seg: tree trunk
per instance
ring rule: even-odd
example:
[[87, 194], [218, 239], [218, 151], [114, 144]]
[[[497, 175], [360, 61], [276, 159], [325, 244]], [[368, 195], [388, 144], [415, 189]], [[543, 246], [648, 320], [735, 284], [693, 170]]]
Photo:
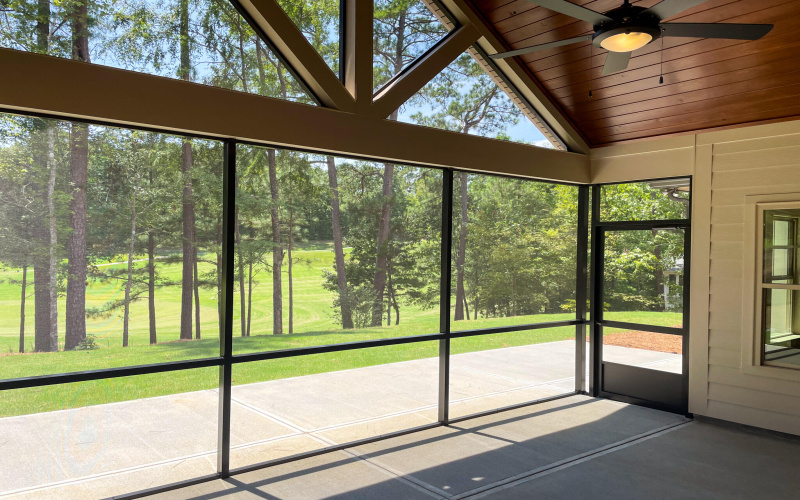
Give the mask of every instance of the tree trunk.
[[281, 247], [279, 211], [279, 195], [277, 175], [276, 153], [274, 149], [269, 149], [268, 155], [270, 190], [272, 203], [270, 211], [272, 231], [273, 249], [273, 335], [279, 335], [283, 333], [282, 322], [282, 267], [283, 251]]
[[[248, 284], [247, 307], [247, 316], [246, 335], [248, 338], [251, 334], [252, 314], [253, 279], [253, 260], [252, 257], [248, 263]], [[250, 231], [251, 242], [254, 238], [254, 234], [253, 229], [251, 226]]]
[[51, 0], [37, 0], [37, 20], [36, 24], [37, 50], [39, 53], [46, 54], [49, 52], [50, 28], [51, 6]]
[[19, 353], [25, 353], [25, 327], [26, 313], [25, 309], [26, 305], [27, 271], [28, 266], [24, 264], [22, 270], [21, 295], [20, 318], [19, 341]]
[[132, 280], [136, 233], [136, 221], [137, 217], [136, 208], [136, 188], [132, 196], [131, 211], [131, 228], [127, 266], [127, 275], [124, 299], [123, 330], [123, 347], [127, 347], [129, 343], [129, 329], [130, 307], [130, 300]]
[[465, 297], [464, 276], [465, 256], [467, 237], [468, 211], [468, 177], [466, 172], [459, 173], [460, 183], [461, 221], [458, 251], [456, 264], [457, 278], [455, 308], [454, 321], [464, 320], [464, 305]]
[[34, 316], [35, 320], [34, 331], [34, 351], [39, 352], [51, 352], [51, 347], [49, 334], [50, 330], [50, 297], [48, 285], [49, 281], [48, 260], [46, 251], [47, 245], [47, 232], [43, 217], [36, 221], [36, 252], [33, 258], [34, 284]]
[[400, 320], [399, 305], [396, 299], [394, 290], [392, 289], [390, 290], [391, 294], [391, 298], [393, 306], [395, 310], [395, 325], [399, 325]]
[[[53, 247], [51, 239], [53, 232], [47, 222], [53, 222], [50, 210], [53, 201], [48, 182], [46, 186], [38, 183], [36, 188], [41, 198], [42, 206], [48, 208], [47, 215], [41, 211], [34, 222], [35, 246], [33, 260], [35, 304], [35, 352], [50, 352], [57, 349], [57, 344], [52, 342], [53, 320], [53, 311], [57, 309], [57, 304], [53, 299], [55, 295], [57, 301], [56, 289], [52, 286], [51, 276]], [[48, 180], [54, 173], [54, 162], [50, 159], [53, 155], [52, 149], [53, 145], [52, 141], [53, 125], [46, 121], [37, 122], [37, 127], [40, 132], [37, 136], [37, 150], [34, 156], [34, 160], [41, 168], [41, 174], [48, 173]]]
[[381, 213], [378, 227], [376, 269], [374, 280], [375, 306], [373, 309], [372, 326], [381, 326], [381, 313], [387, 276], [388, 251], [387, 247], [391, 225], [391, 200], [394, 168], [394, 164], [388, 163], [384, 164]]
[[[51, 305], [49, 289], [49, 264], [46, 252], [40, 250], [48, 247], [47, 229], [43, 217], [34, 221], [37, 246], [33, 259], [34, 283], [34, 317], [35, 321], [34, 334], [34, 351], [39, 352], [51, 352], [50, 331], [50, 317]], [[37, 21], [36, 25], [37, 43], [37, 51], [46, 55], [49, 51], [51, 6], [49, 0], [37, 0]], [[42, 171], [47, 171], [48, 154], [42, 154], [40, 149], [34, 156], [34, 161], [42, 166]], [[52, 126], [47, 120], [36, 120], [37, 128], [43, 135], [47, 135]], [[40, 184], [37, 188], [42, 197], [43, 204], [47, 205], [43, 187]]]
[[387, 298], [386, 302], [387, 320], [387, 326], [391, 326], [391, 311], [392, 307], [391, 298], [391, 272], [390, 265], [387, 265]]
[[222, 314], [222, 256], [221, 250], [222, 240], [222, 224], [221, 217], [218, 217], [217, 248], [218, 250], [216, 255], [217, 283], [217, 292], [218, 314], [218, 320], [221, 332], [223, 328], [222, 321], [223, 321]]
[[288, 276], [288, 288], [289, 310], [288, 326], [289, 330], [289, 334], [293, 334], [293, 270], [292, 268], [293, 264], [292, 260], [293, 240], [293, 229], [294, 219], [293, 200], [290, 194], [289, 205], [289, 219], [288, 242], [287, 256], [288, 258], [287, 268]]
[[49, 250], [48, 281], [49, 301], [50, 305], [49, 316], [49, 325], [50, 351], [58, 351], [58, 299], [57, 266], [57, 224], [55, 202], [55, 189], [57, 168], [54, 151], [55, 145], [55, 127], [49, 125], [47, 133], [49, 176], [47, 192], [47, 199], [49, 226]]
[[148, 302], [149, 326], [150, 344], [157, 344], [156, 314], [155, 309], [155, 243], [152, 228], [148, 235]]
[[72, 133], [70, 147], [70, 177], [72, 186], [71, 215], [71, 232], [69, 240], [68, 274], [67, 281], [65, 350], [72, 350], [86, 338], [86, 310], [87, 262], [86, 240], [87, 226], [87, 203], [86, 196], [88, 161], [88, 125], [75, 122], [72, 126]]
[[182, 170], [184, 177], [182, 216], [183, 234], [182, 277], [180, 339], [190, 340], [193, 338], [192, 319], [194, 264], [196, 257], [194, 242], [195, 238], [195, 219], [193, 198], [192, 173], [192, 147], [191, 142], [184, 140], [182, 147]]
[[[396, 298], [394, 283], [392, 279], [392, 262], [389, 258], [388, 267], [388, 291], [389, 293], [388, 300], [390, 307], [393, 307], [395, 311], [395, 325], [399, 325], [400, 320], [399, 305]], [[391, 322], [389, 320], [389, 325]]]
[[[192, 145], [189, 140], [184, 140], [182, 146], [182, 171], [184, 178], [182, 201], [183, 250], [180, 339], [191, 340], [193, 336], [192, 325], [192, 306], [194, 263], [196, 259], [195, 236], [195, 220], [192, 179], [192, 168], [193, 164]], [[189, 81], [191, 76], [191, 61], [189, 31], [189, 0], [179, 0], [180, 61], [179, 76], [182, 80]]]
[[[377, 244], [376, 270], [373, 285], [375, 296], [375, 307], [373, 307], [372, 326], [381, 326], [382, 305], [386, 283], [386, 270], [388, 258], [388, 253], [385, 248], [388, 242], [391, 225], [391, 203], [394, 172], [394, 164], [384, 163], [382, 198], [382, 203], [378, 229]], [[402, 61], [402, 51], [403, 37], [401, 28], [398, 43], [398, 51], [395, 69], [398, 73], [402, 67], [401, 62], [398, 66], [398, 61]], [[399, 110], [394, 110], [388, 119], [393, 121], [397, 120]], [[400, 22], [402, 27], [405, 23], [405, 15], [403, 14]]]
[[[72, 350], [86, 338], [86, 324], [85, 315], [87, 278], [86, 273], [87, 260], [86, 243], [87, 221], [87, 209], [86, 192], [88, 172], [88, 125], [83, 123], [73, 123], [70, 147], [70, 178], [72, 187], [71, 212], [71, 231], [69, 245], [65, 329], [65, 350]], [[76, 2], [71, 13], [72, 41], [72, 59], [84, 62], [90, 62], [88, 20], [88, 2]]]
[[35, 309], [34, 314], [35, 321], [34, 330], [35, 337], [34, 342], [34, 350], [37, 352], [47, 352], [51, 351], [51, 347], [49, 333], [50, 329], [49, 325], [50, 321], [50, 297], [48, 289], [48, 271], [46, 254], [35, 258], [33, 263], [34, 277], [34, 297], [35, 301], [34, 306]]
[[[248, 264], [248, 285], [247, 308], [247, 314], [246, 335], [248, 338], [251, 334], [252, 316], [252, 306], [253, 284], [253, 258], [250, 258]], [[252, 242], [255, 240], [255, 235], [253, 227], [251, 225], [249, 233]]]
[[329, 179], [329, 183], [331, 190], [331, 206], [332, 230], [334, 243], [335, 263], [337, 275], [337, 281], [342, 319], [342, 325], [344, 329], [353, 329], [353, 324], [351, 306], [349, 301], [347, 283], [340, 215], [339, 196], [337, 174], [334, 157], [329, 156], [327, 159], [327, 166]]
[[195, 339], [201, 339], [200, 309], [199, 286], [198, 257], [196, 257], [197, 253], [197, 249], [195, 245], [194, 272], [193, 270], [194, 278], [194, 282], [193, 286], [194, 290], [195, 318]]
[[235, 240], [237, 245], [238, 261], [238, 276], [240, 296], [240, 318], [241, 336], [243, 337], [247, 336], [246, 321], [246, 293], [244, 279], [244, 255], [239, 219], [239, 212], [237, 207], [235, 217]]
[[467, 321], [468, 320], [470, 320], [470, 315], [468, 303], [468, 300], [465, 294], [464, 301], [464, 307]]
[[[655, 273], [655, 280], [657, 295], [661, 300], [659, 309], [662, 311], [666, 310], [664, 290], [664, 272], [662, 262], [662, 254], [660, 244], [656, 243], [654, 245], [654, 255], [656, 259]], [[658, 236], [658, 229], [652, 229], [651, 232], [655, 241]]]

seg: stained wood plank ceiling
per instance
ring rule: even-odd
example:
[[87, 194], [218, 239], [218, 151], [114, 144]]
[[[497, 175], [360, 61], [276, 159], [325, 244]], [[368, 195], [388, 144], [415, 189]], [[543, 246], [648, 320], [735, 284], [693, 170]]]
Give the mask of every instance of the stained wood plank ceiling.
[[[534, 77], [593, 147], [657, 136], [678, 134], [707, 129], [800, 117], [800, 0], [710, 0], [664, 21], [711, 23], [721, 22], [774, 24], [775, 28], [761, 40], [745, 41], [681, 38], [662, 38], [635, 52], [626, 71], [606, 76], [600, 75], [607, 52], [586, 42], [519, 56]], [[592, 33], [590, 24], [534, 5], [526, 0], [471, 0], [475, 9], [506, 43], [509, 50]], [[619, 6], [623, 0], [569, 0], [601, 13]], [[645, 7], [653, 6], [659, 0], [639, 0], [631, 3]], [[665, 83], [658, 83], [662, 73]]]

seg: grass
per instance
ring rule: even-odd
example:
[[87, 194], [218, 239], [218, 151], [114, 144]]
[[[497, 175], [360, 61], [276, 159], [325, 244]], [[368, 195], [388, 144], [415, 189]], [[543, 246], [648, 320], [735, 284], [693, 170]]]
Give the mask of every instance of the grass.
[[[97, 336], [100, 350], [18, 354], [20, 285], [10, 282], [21, 274], [14, 270], [0, 271], [0, 379], [138, 365], [219, 356], [219, 346], [215, 290], [200, 290], [202, 340], [178, 341], [180, 287], [165, 287], [157, 290], [156, 303], [159, 344], [150, 346], [146, 300], [131, 304], [130, 347], [121, 347], [122, 318], [120, 314], [87, 320], [87, 332]], [[336, 324], [331, 306], [334, 295], [322, 288], [322, 269], [330, 268], [333, 258], [332, 251], [326, 243], [316, 243], [293, 254], [301, 260], [294, 268], [295, 312], [295, 334], [271, 336], [272, 316], [271, 276], [263, 271], [257, 278], [259, 282], [254, 291], [251, 337], [240, 337], [239, 295], [235, 293], [234, 354], [332, 344], [363, 340], [435, 333], [438, 329], [438, 310], [425, 310], [411, 306], [401, 307], [401, 323], [397, 325], [342, 331]], [[85, 406], [213, 388], [218, 384], [216, 367], [175, 372], [8, 391], [0, 392], [0, 417]], [[424, 342], [240, 364], [234, 365], [233, 384], [243, 384], [438, 356], [438, 342]], [[452, 353], [459, 353], [564, 340], [575, 336], [573, 326], [463, 338], [452, 342]], [[525, 324], [575, 318], [572, 313], [472, 320], [454, 324], [454, 330]], [[92, 283], [87, 291], [87, 307], [100, 306], [107, 301], [122, 296], [122, 287], [116, 284]], [[618, 320], [668, 326], [680, 323], [680, 313], [629, 312]], [[27, 350], [32, 350], [34, 302], [30, 296], [26, 309]], [[178, 281], [181, 271], [180, 264], [161, 264], [161, 275]], [[64, 314], [62, 298], [59, 314], [62, 343]], [[284, 296], [284, 328], [288, 322], [288, 299]], [[211, 269], [209, 265], [201, 266], [200, 273]]]

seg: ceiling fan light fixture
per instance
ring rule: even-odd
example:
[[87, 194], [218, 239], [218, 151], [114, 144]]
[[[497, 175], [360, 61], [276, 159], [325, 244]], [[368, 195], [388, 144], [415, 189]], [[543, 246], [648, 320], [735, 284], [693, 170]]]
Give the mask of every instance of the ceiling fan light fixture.
[[601, 47], [612, 52], [631, 52], [643, 47], [653, 40], [653, 36], [645, 32], [632, 31], [628, 33], [621, 33], [613, 35], [603, 39], [600, 43]]

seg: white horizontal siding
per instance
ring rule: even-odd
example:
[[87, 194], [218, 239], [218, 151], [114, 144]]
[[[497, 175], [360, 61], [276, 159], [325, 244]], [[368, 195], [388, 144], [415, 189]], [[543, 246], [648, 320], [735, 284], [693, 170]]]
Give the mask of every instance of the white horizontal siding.
[[797, 134], [788, 134], [762, 138], [715, 144], [713, 147], [713, 155], [721, 157], [728, 154], [745, 153], [750, 153], [763, 150], [773, 150], [786, 147], [793, 147], [798, 146], [797, 138]]
[[770, 149], [762, 149], [723, 155], [717, 155], [715, 151], [715, 160], [719, 159], [719, 166], [714, 166], [714, 177], [719, 178], [725, 178], [740, 175], [746, 176], [753, 172], [753, 165], [758, 165], [758, 170], [773, 168], [784, 166], [795, 166], [800, 152], [800, 146], [796, 144], [792, 146]]
[[756, 376], [743, 373], [737, 369], [728, 368], [728, 367], [712, 365], [709, 369], [709, 381], [715, 383], [740, 387], [754, 390], [791, 396], [797, 396], [797, 384], [793, 382], [778, 379]]
[[796, 434], [800, 434], [800, 419], [795, 416], [771, 411], [763, 409], [712, 400], [708, 401], [708, 416], [739, 423], [765, 428], [771, 430]]
[[800, 433], [800, 383], [787, 380], [758, 376], [743, 372], [741, 368], [742, 356], [741, 348], [743, 336], [753, 334], [751, 327], [743, 328], [741, 317], [744, 287], [750, 284], [743, 281], [745, 226], [745, 196], [752, 195], [800, 192], [800, 134], [793, 134], [713, 145], [711, 193], [711, 235], [709, 279], [708, 396], [707, 415], [714, 417], [786, 432]]

